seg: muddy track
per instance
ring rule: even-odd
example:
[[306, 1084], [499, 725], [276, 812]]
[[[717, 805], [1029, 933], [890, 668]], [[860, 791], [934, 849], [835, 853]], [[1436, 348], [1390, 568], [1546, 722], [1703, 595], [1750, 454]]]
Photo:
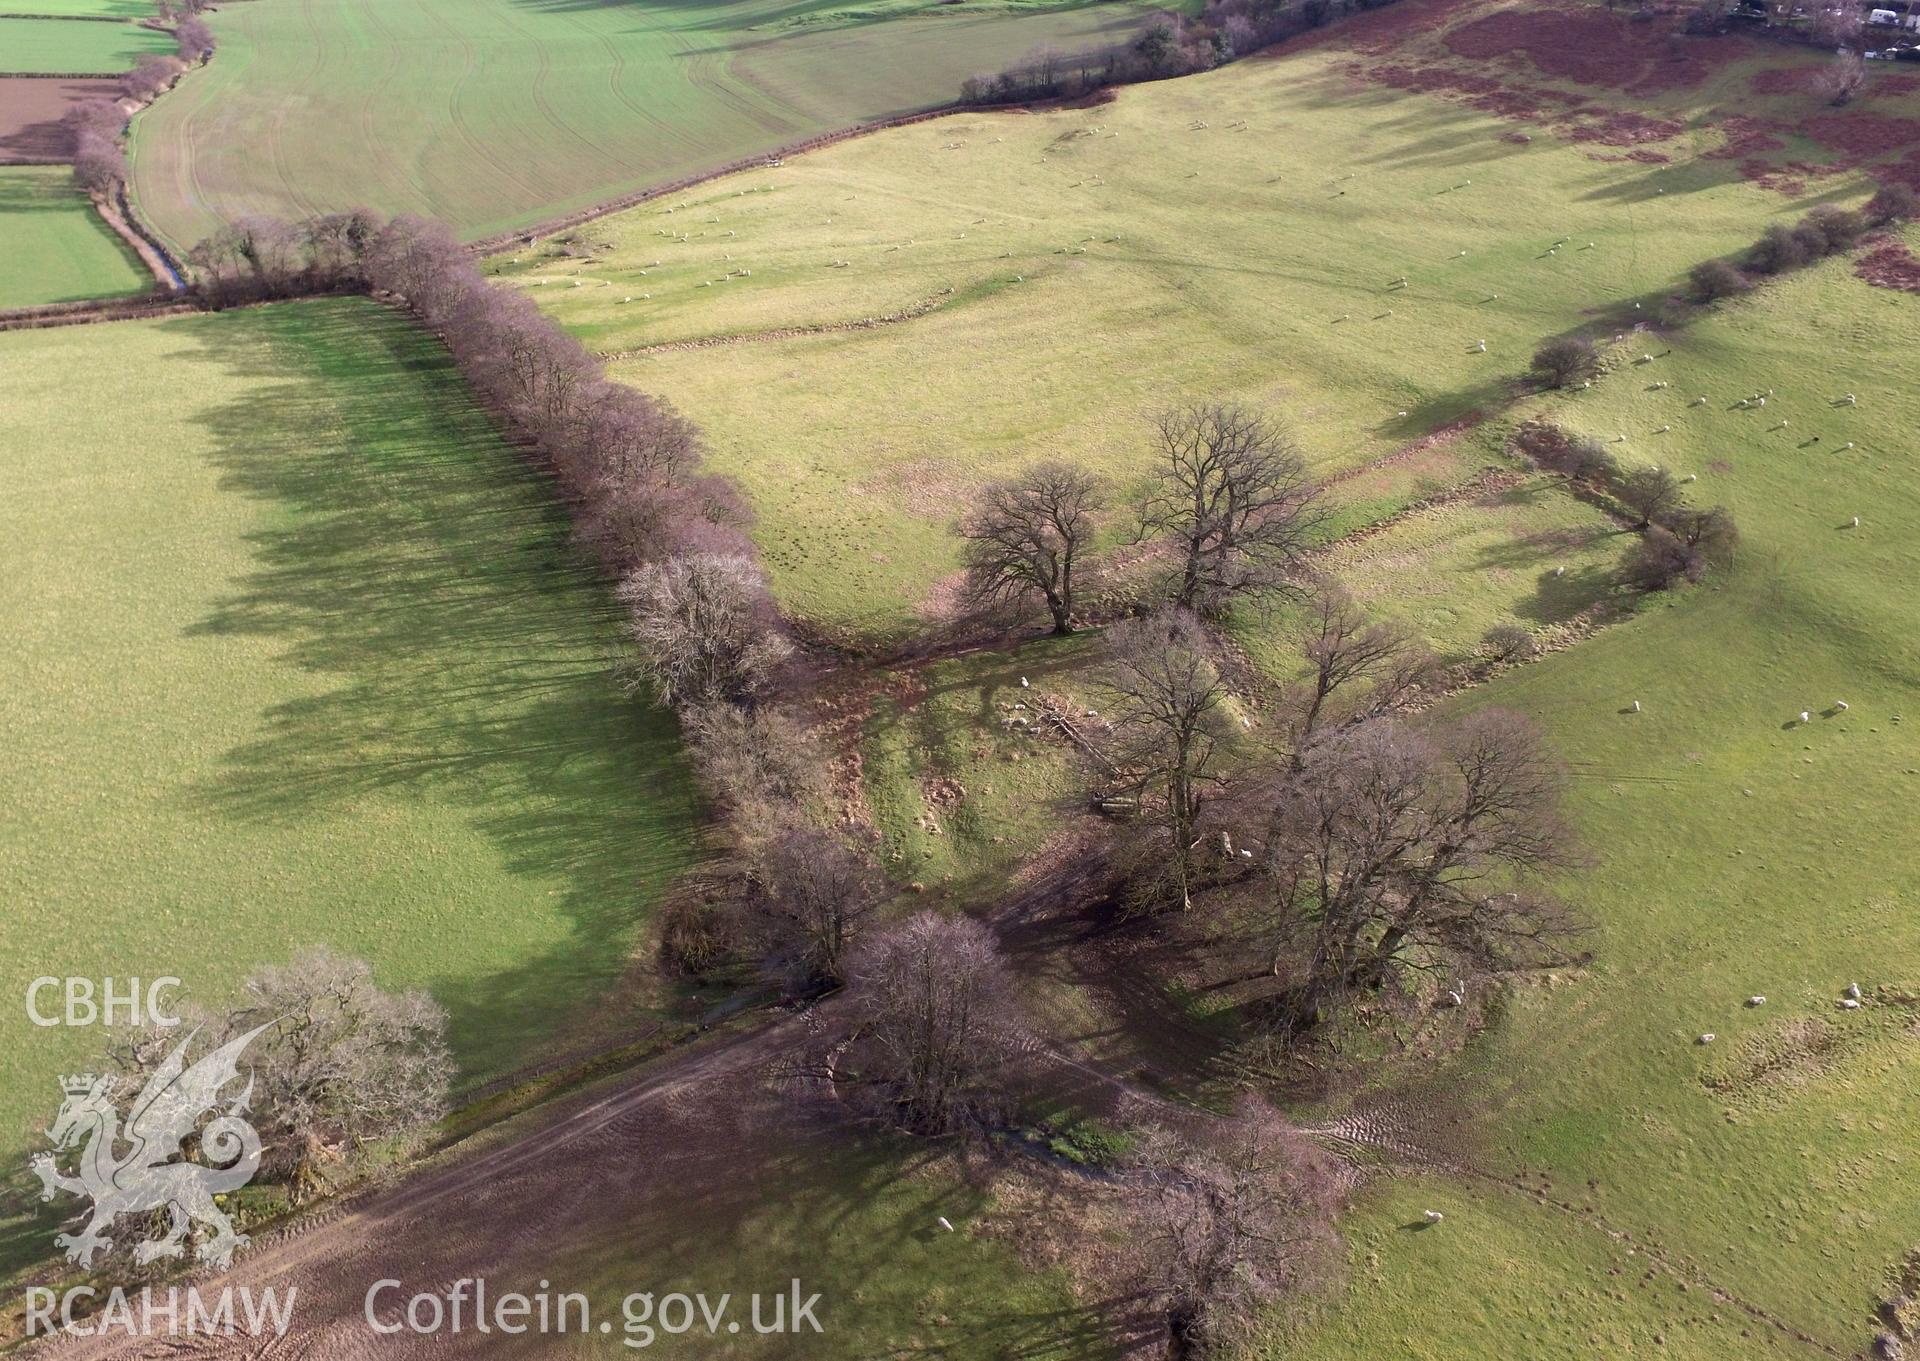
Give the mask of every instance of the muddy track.
[[[298, 1290], [293, 1329], [281, 1344], [298, 1355], [319, 1358], [363, 1356], [372, 1340], [363, 1312], [367, 1288], [384, 1277], [402, 1279], [413, 1289], [432, 1288], [468, 1274], [529, 1283], [655, 1200], [670, 1200], [705, 1172], [714, 1142], [699, 1133], [754, 1102], [784, 1055], [802, 1043], [808, 1029], [799, 1018], [785, 1015], [735, 1037], [697, 1044], [677, 1057], [635, 1074], [604, 1095], [567, 1097], [510, 1141], [424, 1167], [387, 1190], [374, 1190], [320, 1211], [255, 1242], [222, 1277], [203, 1273], [196, 1283]], [[123, 1335], [100, 1338], [51, 1337], [29, 1347], [27, 1355], [55, 1357], [258, 1356], [266, 1339], [216, 1336], [130, 1338]], [[387, 1340], [382, 1354], [444, 1355], [447, 1340], [409, 1336]]]

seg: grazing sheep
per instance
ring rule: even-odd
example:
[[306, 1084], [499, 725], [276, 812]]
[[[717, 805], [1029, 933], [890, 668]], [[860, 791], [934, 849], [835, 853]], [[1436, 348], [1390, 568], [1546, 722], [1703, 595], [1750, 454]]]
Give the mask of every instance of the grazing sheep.
[[1030, 688], [1030, 683], [1027, 677], [1023, 676], [1020, 679], [1020, 685], [1023, 689]]
[[1747, 1005], [1753, 1008], [1757, 1008], [1765, 1005], [1768, 999], [1763, 995], [1752, 995], [1747, 1000]]
[[1851, 998], [1846, 998], [1841, 1000], [1839, 1004], [1842, 1009], [1853, 1010], [1857, 1010], [1861, 1008], [1861, 1001]]
[[1712, 1032], [1707, 1032], [1699, 1035], [1697, 1043], [1704, 1045], [1712, 1044], [1717, 1038], [1716, 1034]]
[[1851, 527], [1858, 528], [1860, 525], [1860, 519], [1857, 515], [1852, 517], [1851, 522]]
[[1632, 711], [1637, 714], [1642, 711], [1641, 701], [1635, 700], [1632, 703]]
[[954, 1225], [944, 1216], [939, 1216], [937, 1219], [938, 1224], [946, 1231], [951, 1232], [955, 1231]]
[[1862, 996], [1862, 990], [1857, 983], [1851, 983], [1845, 991], [1846, 996], [1854, 1000], [1859, 1000]]
[[1436, 1210], [1428, 1209], [1424, 1215], [1425, 1221], [1430, 1224], [1437, 1224], [1443, 1222], [1445, 1217], [1442, 1212]]
[[1562, 577], [1566, 569], [1564, 565], [1560, 565], [1555, 567], [1553, 574], [1556, 578]]
[[1801, 711], [1799, 716], [1799, 720], [1803, 725], [1810, 722], [1810, 711]]
[[1836, 700], [1834, 706], [1836, 710], [1842, 712], [1847, 711], [1849, 707], [1846, 701], [1840, 700]]
[[1449, 989], [1446, 994], [1447, 1004], [1451, 1007], [1459, 1007], [1464, 1005], [1464, 995], [1459, 989]]

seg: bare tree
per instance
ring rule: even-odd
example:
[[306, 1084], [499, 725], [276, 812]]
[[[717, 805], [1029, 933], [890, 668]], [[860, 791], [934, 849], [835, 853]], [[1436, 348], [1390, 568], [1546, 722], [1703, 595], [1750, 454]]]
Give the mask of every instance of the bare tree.
[[1599, 354], [1592, 342], [1581, 337], [1562, 337], [1547, 342], [1538, 348], [1532, 358], [1531, 370], [1536, 379], [1544, 386], [1557, 389], [1566, 388], [1577, 382], [1593, 379], [1599, 372]]
[[784, 817], [826, 808], [828, 799], [827, 756], [806, 726], [787, 713], [768, 705], [746, 706], [722, 703], [689, 709], [683, 713], [683, 728], [701, 781], [709, 796], [726, 806], [750, 852], [761, 837], [778, 834]]
[[140, 58], [132, 69], [122, 75], [119, 82], [123, 95], [144, 103], [171, 86], [183, 68], [181, 62], [175, 57], [150, 54]]
[[[446, 1114], [453, 1066], [445, 1040], [446, 1014], [426, 992], [389, 992], [377, 986], [366, 963], [322, 947], [298, 951], [287, 965], [262, 966], [246, 981], [244, 1001], [222, 1016], [193, 1011], [190, 1018], [212, 1048], [264, 1024], [268, 1026], [243, 1055], [252, 1079], [248, 1118], [260, 1135], [267, 1175], [286, 1178], [296, 1201], [322, 1189], [321, 1167], [371, 1144], [415, 1133]], [[105, 1055], [111, 1068], [144, 1083], [183, 1039], [183, 1030], [150, 1028], [116, 1036]]]
[[1155, 420], [1157, 466], [1139, 517], [1142, 536], [1168, 539], [1179, 555], [1178, 573], [1171, 592], [1172, 603], [1186, 609], [1216, 610], [1236, 595], [1285, 588], [1289, 572], [1312, 542], [1324, 519], [1318, 504], [1318, 489], [1309, 479], [1303, 458], [1290, 440], [1259, 413], [1229, 404], [1200, 404], [1167, 412]]
[[1863, 57], [1856, 51], [1839, 51], [1831, 63], [1815, 82], [1817, 92], [1830, 104], [1837, 107], [1850, 103], [1866, 82], [1866, 70]]
[[453, 1064], [445, 1042], [446, 1013], [425, 991], [389, 992], [377, 987], [367, 963], [320, 948], [300, 951], [284, 966], [264, 966], [247, 981], [248, 1007], [236, 1012], [228, 1027], [236, 1032], [275, 1018], [257, 1067], [255, 1107], [265, 1124], [261, 1135], [271, 1144], [277, 1136], [283, 1147], [296, 1199], [317, 1189], [317, 1170], [324, 1158], [422, 1129], [447, 1113]]
[[1168, 839], [1165, 858], [1153, 857], [1154, 877], [1143, 886], [1151, 906], [1176, 903], [1184, 910], [1190, 908], [1197, 882], [1199, 823], [1208, 787], [1219, 781], [1213, 757], [1232, 729], [1224, 705], [1230, 692], [1209, 657], [1204, 629], [1190, 613], [1172, 610], [1112, 627], [1106, 638], [1112, 665], [1108, 684], [1116, 696], [1116, 730], [1119, 736], [1119, 764], [1148, 811], [1158, 819]]
[[1142, 1249], [1150, 1272], [1148, 1284], [1163, 1305], [1174, 1357], [1205, 1357], [1229, 1353], [1246, 1340], [1262, 1312], [1274, 1303], [1294, 1278], [1305, 1249], [1308, 1208], [1285, 1164], [1244, 1125], [1240, 1136], [1222, 1148], [1204, 1148], [1162, 1128], [1147, 1130], [1138, 1144], [1130, 1170], [1142, 1193], [1136, 1203]]
[[204, 19], [192, 16], [180, 20], [176, 25], [174, 34], [180, 59], [191, 64], [205, 61], [215, 50], [216, 42], [210, 27]]
[[987, 487], [972, 513], [963, 520], [959, 531], [968, 541], [965, 554], [970, 590], [977, 601], [994, 602], [1038, 594], [1045, 602], [1058, 635], [1073, 632], [1075, 562], [1092, 537], [1102, 500], [1098, 479], [1069, 465], [1049, 462], [1038, 465], [1016, 479]]
[[1684, 495], [1683, 484], [1670, 472], [1663, 468], [1643, 467], [1634, 469], [1617, 483], [1616, 493], [1622, 503], [1639, 516], [1638, 528], [1645, 529], [1657, 518], [1680, 505]]
[[762, 576], [753, 563], [743, 556], [698, 553], [641, 567], [622, 582], [617, 593], [630, 612], [630, 632], [641, 650], [636, 677], [651, 686], [661, 703], [676, 707], [748, 699], [762, 689], [776, 668], [793, 650], [777, 628]]
[[1551, 899], [1518, 890], [1531, 874], [1573, 863], [1572, 837], [1558, 813], [1564, 780], [1526, 719], [1490, 709], [1428, 734], [1386, 717], [1330, 733], [1307, 750], [1273, 808], [1269, 862], [1277, 890], [1275, 972], [1298, 971], [1285, 1000], [1290, 1022], [1301, 1031], [1323, 1023], [1355, 991], [1388, 987], [1397, 968], [1498, 969], [1538, 954], [1568, 928], [1564, 914]]
[[755, 872], [760, 891], [758, 904], [766, 938], [769, 967], [792, 991], [835, 986], [844, 981], [848, 950], [856, 929], [879, 901], [879, 886], [870, 862], [840, 838], [816, 827], [793, 823], [774, 834], [756, 857]]
[[1401, 707], [1438, 679], [1438, 661], [1408, 630], [1394, 623], [1372, 621], [1361, 607], [1336, 583], [1323, 583], [1310, 602], [1302, 646], [1308, 670], [1296, 696], [1300, 717], [1298, 746], [1307, 746], [1329, 715], [1328, 702], [1359, 685], [1365, 692], [1345, 721], [1385, 713]]
[[988, 928], [971, 919], [923, 912], [863, 945], [852, 966], [868, 1035], [877, 1047], [879, 1068], [896, 1093], [899, 1109], [908, 1126], [931, 1134], [952, 1129], [970, 1100], [981, 1096], [1008, 1034], [1011, 988], [1006, 967]]
[[125, 182], [128, 171], [128, 162], [122, 149], [115, 141], [90, 128], [85, 128], [76, 133], [73, 166], [74, 182], [91, 194], [110, 196]]

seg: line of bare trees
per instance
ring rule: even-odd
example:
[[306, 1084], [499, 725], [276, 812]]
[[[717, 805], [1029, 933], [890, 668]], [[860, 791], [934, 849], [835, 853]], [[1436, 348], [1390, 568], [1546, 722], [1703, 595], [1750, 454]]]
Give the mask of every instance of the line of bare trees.
[[[71, 105], [62, 117], [72, 137], [74, 181], [85, 191], [104, 197], [111, 197], [128, 179], [128, 163], [124, 149], [129, 117], [119, 101], [91, 98]], [[179, 58], [149, 53], [118, 79], [120, 99], [143, 105], [172, 86], [186, 66], [188, 47], [199, 51], [204, 42], [203, 55], [212, 51], [212, 39], [203, 21], [194, 19], [198, 28], [189, 30]]]
[[1321, 26], [1344, 15], [1382, 7], [1394, 0], [1209, 0], [1198, 17], [1168, 12], [1154, 16], [1128, 41], [1071, 53], [1048, 45], [1001, 71], [970, 76], [961, 85], [961, 103], [996, 104], [1059, 98], [1076, 99], [1113, 86], [1171, 78], [1217, 67]]
[[1558, 474], [1592, 494], [1609, 498], [1629, 514], [1642, 538], [1622, 563], [1620, 581], [1629, 588], [1648, 592], [1668, 589], [1682, 581], [1697, 582], [1711, 570], [1730, 565], [1740, 538], [1731, 513], [1724, 506], [1696, 507], [1687, 504], [1685, 483], [1667, 468], [1647, 466], [1622, 468], [1605, 447], [1589, 437], [1573, 436], [1545, 421], [1528, 421], [1515, 434], [1514, 445], [1544, 469]]

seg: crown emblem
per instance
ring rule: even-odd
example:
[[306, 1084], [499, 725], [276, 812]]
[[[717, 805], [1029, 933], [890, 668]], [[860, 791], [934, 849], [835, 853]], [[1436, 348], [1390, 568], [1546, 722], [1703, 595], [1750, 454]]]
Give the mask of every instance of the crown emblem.
[[64, 1092], [70, 1095], [84, 1095], [91, 1090], [97, 1079], [95, 1074], [84, 1073], [76, 1075], [61, 1077], [61, 1084]]

